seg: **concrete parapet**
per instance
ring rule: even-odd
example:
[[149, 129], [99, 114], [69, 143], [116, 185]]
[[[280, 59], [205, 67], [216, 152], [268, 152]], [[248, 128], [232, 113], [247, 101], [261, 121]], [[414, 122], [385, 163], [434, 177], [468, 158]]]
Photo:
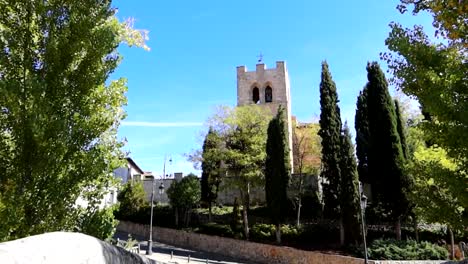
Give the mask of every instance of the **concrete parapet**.
[[122, 264], [126, 263], [145, 264], [147, 263], [160, 264], [164, 263], [148, 259], [140, 255], [129, 252], [122, 248], [114, 246], [91, 236], [79, 233], [63, 232], [52, 232], [28, 237], [8, 242], [0, 243], [0, 263], [5, 264], [34, 264], [38, 263], [45, 264], [60, 264], [64, 263], [73, 264], [83, 264], [87, 263], [100, 264]]

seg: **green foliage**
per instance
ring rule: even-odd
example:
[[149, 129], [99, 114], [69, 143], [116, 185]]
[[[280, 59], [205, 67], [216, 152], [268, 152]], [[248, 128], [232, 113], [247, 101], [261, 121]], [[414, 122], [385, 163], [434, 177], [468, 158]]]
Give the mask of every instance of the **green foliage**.
[[[252, 226], [251, 231], [251, 235], [253, 240], [262, 241], [273, 241], [275, 238], [276, 226], [272, 224], [269, 224], [257, 223]], [[288, 239], [293, 238], [297, 238], [301, 232], [301, 230], [294, 226], [290, 225], [281, 225], [281, 232], [284, 237], [284, 238]]]
[[403, 120], [402, 111], [401, 113], [400, 105], [398, 100], [394, 100], [395, 108], [396, 119], [397, 129], [400, 139], [403, 156], [405, 160], [409, 158], [408, 148], [406, 140], [406, 128], [405, 124]]
[[124, 185], [122, 189], [119, 193], [117, 198], [120, 204], [119, 211], [119, 215], [124, 217], [132, 215], [137, 213], [141, 210], [148, 206], [148, 203], [145, 191], [142, 182], [136, 181], [129, 181]]
[[341, 172], [340, 189], [340, 198], [341, 218], [343, 222], [345, 237], [345, 244], [359, 244], [361, 240], [360, 204], [359, 185], [356, 162], [354, 154], [354, 147], [352, 143], [351, 137], [347, 123], [345, 123], [343, 135], [341, 137], [341, 149], [340, 168]]
[[303, 197], [308, 190], [309, 192], [312, 187], [307, 185], [307, 177], [318, 177], [321, 165], [321, 149], [320, 136], [317, 134], [321, 126], [317, 123], [304, 125], [293, 123], [292, 147], [294, 163], [294, 171], [297, 175], [291, 179], [291, 187], [297, 191], [294, 198], [296, 211], [296, 224], [300, 226], [301, 215], [309, 213], [312, 211], [312, 214], [321, 214], [322, 208], [324, 207], [307, 207], [308, 210], [303, 211]]
[[221, 165], [222, 160], [221, 149], [222, 144], [221, 139], [211, 127], [205, 138], [203, 145], [202, 161], [201, 192], [201, 200], [209, 205], [211, 210], [211, 204], [216, 200], [221, 179], [221, 174], [222, 170]]
[[403, 215], [409, 212], [410, 202], [408, 196], [411, 189], [412, 182], [410, 176], [404, 172], [405, 159], [404, 160], [400, 138], [397, 128], [397, 122], [394, 103], [388, 91], [388, 85], [383, 72], [377, 62], [367, 64], [368, 82], [365, 88], [367, 95], [367, 111], [370, 136], [368, 157], [369, 171], [369, 175], [372, 175], [372, 191], [374, 200], [381, 204], [392, 215], [395, 220], [399, 219]]
[[0, 1], [0, 150], [0, 194], [2, 206], [0, 210], [0, 240], [12, 239], [57, 230], [70, 230], [77, 224], [79, 209], [75, 203], [80, 196], [102, 197], [113, 181], [112, 171], [120, 165], [123, 156], [119, 149], [122, 145], [116, 136], [120, 120], [125, 116], [122, 107], [126, 102], [126, 82], [123, 78], [112, 81], [108, 80], [109, 75], [115, 70], [121, 58], [117, 51], [118, 44], [125, 39], [130, 40], [139, 34], [136, 30], [132, 36], [123, 37], [126, 32], [132, 31], [131, 26], [119, 23], [109, 1]]
[[[171, 228], [175, 227], [173, 218], [174, 214], [173, 209], [168, 205], [158, 205], [160, 204], [154, 206], [153, 211], [153, 225], [165, 227], [171, 227]], [[125, 221], [129, 221], [135, 223], [146, 225], [150, 224], [150, 219], [151, 207], [148, 205], [139, 210], [139, 211], [133, 214], [127, 214], [123, 215], [119, 210], [115, 212], [115, 216], [118, 220]]]
[[265, 190], [266, 200], [270, 213], [270, 218], [275, 224], [279, 224], [284, 220], [288, 200], [287, 190], [290, 179], [290, 167], [289, 148], [287, 130], [284, 110], [281, 106], [279, 106], [277, 116], [270, 121], [267, 132], [268, 136], [266, 146], [265, 178]]
[[118, 221], [114, 219], [114, 212], [117, 208], [116, 206], [113, 206], [95, 210], [83, 210], [79, 217], [76, 229], [76, 231], [84, 233], [95, 237], [102, 240], [110, 240], [115, 232]]
[[341, 141], [340, 143], [341, 127], [341, 121], [338, 96], [335, 83], [333, 81], [326, 62], [322, 62], [322, 68], [320, 88], [320, 103], [321, 107], [320, 122], [320, 127], [319, 134], [322, 140], [322, 164], [321, 177], [327, 181], [323, 185], [323, 197], [325, 205], [325, 215], [328, 217], [337, 218], [340, 212], [339, 201], [339, 190], [338, 188], [340, 180], [339, 156]]
[[276, 228], [275, 225], [269, 224], [268, 224], [257, 223], [252, 226], [250, 233], [251, 231], [251, 238], [255, 240], [262, 241], [274, 241]]
[[[403, 2], [397, 8], [403, 13], [412, 7], [414, 15], [424, 10], [433, 16], [433, 25], [438, 38], [434, 40], [430, 39], [424, 31], [424, 27], [403, 28], [399, 23], [390, 23], [391, 31], [385, 42], [390, 51], [380, 56], [388, 63], [389, 71], [393, 74], [392, 83], [408, 95], [417, 99], [427, 117], [425, 121], [419, 124], [420, 132], [435, 148], [423, 150], [422, 146], [419, 152], [426, 152], [425, 159], [417, 158], [411, 169], [417, 178], [416, 182], [418, 190], [425, 190], [437, 196], [436, 202], [418, 200], [419, 205], [432, 211], [431, 216], [446, 203], [449, 214], [439, 214], [443, 217], [428, 217], [423, 210], [419, 211], [430, 221], [439, 221], [453, 225], [460, 226], [460, 221], [466, 228], [467, 216], [468, 193], [466, 187], [466, 182], [468, 178], [468, 141], [466, 137], [468, 133], [468, 83], [466, 79], [468, 70], [467, 57], [467, 29], [466, 22], [468, 11], [467, 1], [441, 0], [420, 1], [408, 0]], [[448, 160], [456, 166], [447, 167], [444, 160]], [[460, 219], [459, 214], [464, 214], [465, 219]]]
[[388, 240], [375, 240], [370, 246], [368, 252], [370, 259], [381, 260], [443, 260], [447, 259], [448, 251], [444, 248], [425, 241], [419, 243], [413, 240], [404, 241]]
[[321, 139], [318, 133], [320, 126], [317, 122], [305, 125], [301, 124], [293, 124], [293, 144], [294, 172], [307, 174], [318, 175], [320, 171], [321, 163]]
[[179, 208], [190, 209], [198, 205], [200, 201], [201, 197], [200, 179], [196, 176], [192, 174], [182, 178], [180, 181], [174, 181], [168, 189], [167, 194], [170, 201], [171, 206], [175, 208]]
[[355, 119], [356, 141], [356, 154], [358, 161], [358, 166], [357, 168], [359, 176], [359, 181], [366, 183], [371, 183], [371, 178], [369, 174], [369, 156], [368, 158], [370, 141], [369, 120], [367, 106], [367, 89], [364, 89], [359, 95], [357, 101], [357, 105]]
[[408, 171], [412, 174], [415, 179], [415, 188], [412, 194], [412, 199], [415, 204], [415, 213], [422, 219], [430, 223], [441, 223], [446, 224], [456, 230], [462, 230], [467, 222], [466, 209], [467, 205], [466, 197], [462, 195], [466, 190], [466, 179], [460, 171], [461, 164], [454, 159], [450, 157], [444, 149], [434, 145], [430, 147], [426, 147], [423, 136], [418, 128], [414, 127], [410, 129], [410, 133], [419, 135], [418, 139], [415, 143], [415, 150], [411, 161], [408, 167]]
[[[225, 159], [225, 163], [228, 169], [228, 174], [232, 176], [228, 184], [237, 188], [245, 194], [249, 187], [260, 186], [264, 184], [264, 177], [263, 173], [266, 155], [266, 151], [267, 127], [268, 123], [271, 118], [266, 109], [260, 107], [256, 105], [250, 105], [235, 108], [225, 119], [224, 123], [227, 127], [225, 134], [226, 150], [224, 154]], [[245, 204], [245, 197], [241, 197], [243, 204]]]
[[271, 116], [268, 110], [262, 107], [255, 105], [247, 105], [232, 109], [227, 107], [221, 108], [209, 121], [213, 129], [222, 139], [225, 145], [221, 153], [227, 173], [224, 181], [226, 188], [230, 188], [237, 189], [240, 193], [240, 199], [243, 206], [244, 232], [245, 237], [248, 238], [248, 209], [250, 206], [250, 189], [254, 187], [264, 185], [264, 171], [266, 152], [267, 126]]
[[[223, 215], [227, 215], [232, 213], [233, 208], [229, 206], [216, 206], [212, 208], [212, 214], [215, 215], [221, 216]], [[198, 208], [194, 211], [200, 214], [208, 214], [209, 212], [210, 211], [206, 208]]]
[[212, 235], [226, 237], [233, 237], [236, 232], [232, 230], [230, 226], [228, 225], [219, 224], [211, 222], [212, 223], [207, 223], [200, 226], [199, 225], [198, 232], [209, 235]]
[[126, 241], [125, 248], [125, 249], [129, 250], [133, 248], [133, 246], [137, 245], [138, 244], [138, 240], [134, 239], [131, 235], [132, 234], [128, 234], [128, 237]]

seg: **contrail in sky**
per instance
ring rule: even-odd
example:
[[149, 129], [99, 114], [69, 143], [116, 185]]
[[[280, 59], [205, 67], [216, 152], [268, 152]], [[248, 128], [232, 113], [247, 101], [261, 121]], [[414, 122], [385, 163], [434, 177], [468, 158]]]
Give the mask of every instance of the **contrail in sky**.
[[201, 122], [153, 122], [133, 121], [122, 121], [122, 126], [146, 127], [192, 127], [201, 126], [204, 124]]

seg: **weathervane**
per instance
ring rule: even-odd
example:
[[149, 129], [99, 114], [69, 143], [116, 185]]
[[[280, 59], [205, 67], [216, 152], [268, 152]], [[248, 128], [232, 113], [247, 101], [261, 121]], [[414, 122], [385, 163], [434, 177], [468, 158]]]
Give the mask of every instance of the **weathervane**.
[[263, 55], [261, 52], [257, 57], [258, 59], [258, 63], [262, 63], [263, 61]]

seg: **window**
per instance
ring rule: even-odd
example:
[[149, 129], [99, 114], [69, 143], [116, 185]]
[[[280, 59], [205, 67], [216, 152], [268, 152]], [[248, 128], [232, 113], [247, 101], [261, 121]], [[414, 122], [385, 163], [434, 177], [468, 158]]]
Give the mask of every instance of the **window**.
[[265, 90], [265, 102], [272, 102], [272, 88], [269, 86], [267, 86]]
[[256, 105], [260, 100], [259, 89], [256, 87], [254, 87], [253, 90], [253, 101]]

